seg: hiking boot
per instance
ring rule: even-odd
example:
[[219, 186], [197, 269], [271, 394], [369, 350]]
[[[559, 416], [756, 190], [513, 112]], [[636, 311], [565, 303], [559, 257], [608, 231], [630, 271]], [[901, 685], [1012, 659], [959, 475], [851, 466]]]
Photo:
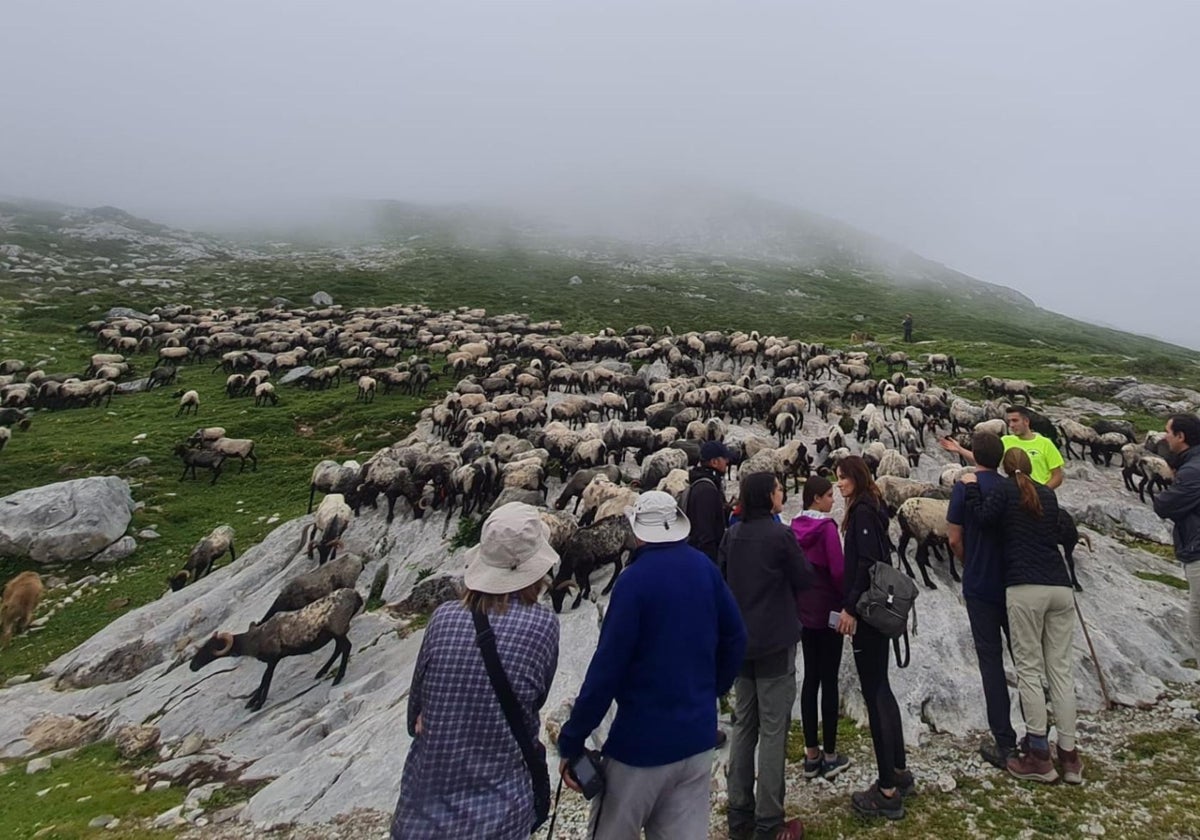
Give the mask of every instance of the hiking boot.
[[1050, 758], [1049, 751], [1032, 748], [1027, 754], [1011, 757], [1008, 761], [1006, 766], [1010, 774], [1018, 779], [1036, 781], [1052, 785], [1059, 777]]
[[837, 754], [831, 759], [821, 756], [822, 765], [821, 776], [828, 780], [832, 780], [837, 777], [840, 773], [851, 765], [851, 761], [849, 757], [842, 754]]
[[1077, 749], [1069, 751], [1059, 748], [1058, 755], [1060, 761], [1063, 781], [1069, 784], [1083, 784], [1082, 772], [1083, 765]]
[[851, 797], [851, 804], [854, 811], [861, 816], [872, 818], [883, 817], [892, 820], [897, 820], [904, 817], [903, 797], [898, 787], [895, 794], [890, 797], [885, 796], [879, 789], [877, 784], [872, 784], [867, 790], [853, 793]]
[[815, 759], [809, 759], [806, 757], [804, 761], [804, 776], [806, 780], [811, 780], [823, 775], [825, 763], [823, 756], [819, 756]]
[[898, 791], [901, 797], [906, 798], [914, 797], [918, 794], [915, 785], [915, 779], [910, 770], [895, 770], [895, 778]]
[[1001, 748], [992, 740], [985, 740], [980, 743], [979, 752], [980, 756], [986, 761], [997, 768], [1002, 770], [1006, 769], [1009, 758], [1016, 754], [1015, 748], [1006, 750]]

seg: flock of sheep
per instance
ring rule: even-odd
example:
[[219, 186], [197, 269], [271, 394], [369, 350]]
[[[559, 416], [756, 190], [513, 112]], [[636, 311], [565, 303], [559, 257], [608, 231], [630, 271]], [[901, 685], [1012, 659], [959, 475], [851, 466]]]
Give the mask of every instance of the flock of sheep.
[[[900, 524], [899, 555], [910, 575], [907, 546], [914, 542], [922, 578], [932, 588], [927, 557], [947, 545], [945, 513], [950, 488], [965, 467], [947, 466], [936, 483], [913, 479], [929, 436], [955, 435], [966, 446], [977, 427], [1003, 433], [1005, 400], [1031, 402], [1031, 383], [983, 376], [978, 386], [1000, 401], [970, 402], [946, 387], [959, 372], [954, 356], [930, 353], [920, 360], [881, 349], [840, 349], [781, 336], [711, 330], [679, 334], [642, 325], [617, 332], [564, 333], [557, 322], [533, 323], [523, 315], [490, 316], [478, 308], [441, 312], [421, 306], [305, 309], [197, 309], [178, 305], [155, 309], [151, 320], [121, 318], [87, 324], [107, 350], [159, 352], [146, 387], [173, 382], [177, 365], [214, 360], [227, 373], [226, 394], [275, 403], [274, 375], [306, 388], [336, 387], [344, 374], [356, 377], [360, 401], [397, 388], [417, 395], [442, 376], [454, 381], [442, 399], [425, 410], [416, 432], [360, 461], [321, 461], [311, 473], [309, 513], [319, 492], [323, 498], [297, 549], [318, 553], [317, 568], [289, 582], [266, 617], [241, 634], [218, 633], [195, 653], [193, 670], [220, 656], [251, 655], [268, 663], [262, 684], [248, 706], [261, 708], [277, 660], [335, 642], [343, 674], [349, 653], [346, 628], [363, 601], [352, 591], [363, 563], [355, 556], [336, 557], [341, 538], [364, 507], [386, 500], [388, 523], [399, 513], [417, 518], [443, 514], [445, 532], [454, 516], [480, 516], [510, 500], [539, 505], [561, 559], [549, 593], [556, 611], [575, 589], [574, 608], [589, 594], [592, 573], [608, 564], [615, 569], [604, 590], [609, 592], [635, 543], [623, 512], [641, 489], [661, 489], [681, 498], [703, 440], [723, 440], [737, 457], [730, 475], [770, 472], [795, 489], [813, 471], [829, 473], [846, 454], [860, 452], [876, 475], [889, 508]], [[1153, 491], [1169, 479], [1158, 440], [1136, 442], [1129, 424], [1053, 423], [1035, 412], [1033, 428], [1105, 465], [1119, 453], [1127, 487]], [[175, 448], [187, 472], [208, 468], [215, 483], [224, 461], [232, 456], [256, 466], [253, 441], [226, 438], [224, 429], [209, 426]], [[5, 362], [0, 402], [17, 412], [5, 426], [28, 421], [27, 407], [46, 406], [70, 383], [36, 370], [17, 383], [23, 367]], [[233, 558], [232, 530], [223, 525], [199, 543], [170, 584], [177, 589], [204, 576], [226, 550]], [[94, 357], [92, 381], [114, 383], [126, 361]], [[1079, 536], [1069, 518], [1061, 525], [1069, 554]], [[197, 392], [180, 393], [180, 411], [199, 409]], [[553, 503], [547, 497], [551, 477], [561, 483]]]

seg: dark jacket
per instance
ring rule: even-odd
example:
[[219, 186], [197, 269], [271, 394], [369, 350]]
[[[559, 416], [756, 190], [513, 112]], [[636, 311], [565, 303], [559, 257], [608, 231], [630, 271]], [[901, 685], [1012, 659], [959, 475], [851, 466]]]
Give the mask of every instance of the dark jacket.
[[818, 630], [828, 629], [829, 612], [839, 612], [842, 607], [844, 588], [844, 564], [842, 544], [836, 521], [828, 515], [804, 511], [791, 522], [791, 530], [813, 569], [813, 579], [810, 586], [798, 594], [797, 602], [802, 627]]
[[726, 530], [727, 517], [722, 476], [710, 467], [700, 464], [689, 471], [689, 487], [685, 513], [690, 521], [691, 527], [688, 543], [708, 556], [714, 563], [718, 561], [718, 551]]
[[713, 749], [717, 722], [717, 698], [729, 691], [742, 661], [746, 640], [745, 628], [736, 603], [715, 565], [682, 541], [641, 546], [615, 584], [598, 643], [568, 721], [563, 725], [558, 742], [559, 756], [570, 759], [582, 754], [586, 739], [601, 722], [615, 700], [618, 708], [602, 752], [623, 763], [639, 767], [662, 766]]
[[1173, 539], [1176, 558], [1186, 564], [1200, 559], [1200, 446], [1192, 446], [1176, 457], [1173, 485], [1153, 498], [1153, 507], [1156, 515], [1173, 521]]
[[795, 601], [796, 593], [810, 585], [813, 571], [788, 527], [767, 516], [741, 521], [728, 530], [719, 548], [719, 563], [740, 610], [747, 632], [746, 660], [754, 660], [783, 650], [799, 642], [801, 627]]
[[853, 506], [849, 512], [844, 535], [844, 565], [845, 591], [842, 608], [857, 618], [856, 605], [861, 595], [870, 587], [870, 566], [876, 562], [890, 563], [888, 549], [889, 543], [887, 534], [888, 520], [886, 511], [879, 506], [874, 499], [868, 496]]
[[983, 497], [977, 483], [966, 484], [966, 503], [977, 515], [982, 526], [998, 531], [1003, 544], [1005, 586], [1009, 587], [1028, 584], [1071, 587], [1071, 582], [1065, 561], [1058, 547], [1058, 503], [1053, 490], [1033, 481], [1042, 509], [1042, 517], [1036, 518], [1020, 506], [1020, 491], [1014, 479], [1004, 479]]

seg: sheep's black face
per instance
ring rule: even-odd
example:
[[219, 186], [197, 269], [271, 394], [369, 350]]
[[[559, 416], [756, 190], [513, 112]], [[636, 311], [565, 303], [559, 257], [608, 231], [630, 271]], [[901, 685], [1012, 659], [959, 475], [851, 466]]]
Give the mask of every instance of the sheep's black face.
[[197, 651], [190, 663], [190, 670], [194, 672], [199, 670], [212, 662], [217, 658], [226, 655], [226, 653], [220, 653], [226, 648], [226, 643], [222, 640], [214, 636], [208, 640]]
[[189, 573], [185, 571], [181, 571], [168, 579], [169, 585], [173, 591], [178, 591], [185, 587], [189, 578]]

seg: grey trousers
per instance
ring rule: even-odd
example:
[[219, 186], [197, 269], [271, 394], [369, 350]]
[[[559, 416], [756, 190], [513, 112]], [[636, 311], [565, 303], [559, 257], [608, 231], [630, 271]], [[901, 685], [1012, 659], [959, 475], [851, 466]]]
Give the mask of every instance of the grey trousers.
[[1058, 735], [1058, 747], [1073, 751], [1076, 737], [1076, 704], [1074, 674], [1073, 643], [1075, 620], [1073, 592], [1069, 586], [1017, 585], [1006, 589], [1011, 638], [1018, 679], [1018, 686], [1028, 734], [1042, 737], [1048, 733], [1048, 715], [1042, 684], [1043, 674], [1048, 682]]
[[1189, 599], [1187, 611], [1187, 617], [1189, 637], [1193, 650], [1193, 656], [1200, 663], [1200, 561], [1194, 561], [1183, 565], [1184, 573], [1189, 585]]
[[[759, 834], [774, 833], [784, 822], [785, 764], [790, 715], [796, 696], [795, 645], [786, 650], [787, 666], [783, 674], [768, 677], [740, 676], [735, 680], [735, 720], [730, 739], [730, 752], [728, 768], [728, 824], [733, 829], [754, 827]], [[755, 756], [757, 748], [757, 796], [755, 788]]]
[[604, 759], [606, 793], [592, 801], [589, 826], [595, 840], [640, 840], [644, 827], [647, 840], [707, 840], [711, 805], [711, 773], [714, 751], [709, 750], [670, 764], [653, 767], [634, 767], [609, 758]]

